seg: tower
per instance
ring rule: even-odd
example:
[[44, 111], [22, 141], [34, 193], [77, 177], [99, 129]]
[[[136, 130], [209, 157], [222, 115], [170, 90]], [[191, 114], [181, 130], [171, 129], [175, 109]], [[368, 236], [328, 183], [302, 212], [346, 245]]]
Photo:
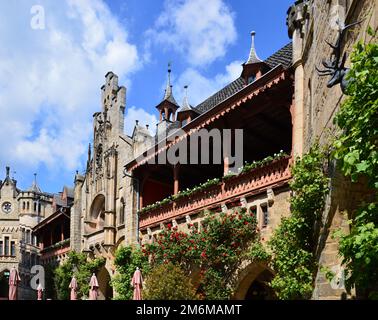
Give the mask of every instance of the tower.
[[172, 65], [168, 64], [168, 77], [167, 84], [165, 92], [163, 99], [156, 107], [159, 111], [160, 117], [160, 122], [165, 120], [167, 121], [171, 121], [171, 122], [175, 121], [176, 112], [179, 107], [173, 95], [171, 81], [171, 66]]
[[255, 47], [255, 38], [256, 32], [252, 30], [251, 35], [251, 47], [249, 56], [247, 62], [246, 62], [242, 65], [243, 67], [242, 75], [241, 75], [244, 80], [246, 85], [248, 85], [256, 80], [262, 76], [262, 74], [266, 72], [269, 68], [257, 55]]
[[181, 122], [181, 126], [185, 125], [191, 121], [197, 116], [198, 116], [198, 112], [191, 106], [188, 100], [188, 95], [187, 90], [188, 92], [188, 87], [186, 84], [184, 87], [185, 93], [183, 101], [182, 106], [177, 113], [177, 120]]

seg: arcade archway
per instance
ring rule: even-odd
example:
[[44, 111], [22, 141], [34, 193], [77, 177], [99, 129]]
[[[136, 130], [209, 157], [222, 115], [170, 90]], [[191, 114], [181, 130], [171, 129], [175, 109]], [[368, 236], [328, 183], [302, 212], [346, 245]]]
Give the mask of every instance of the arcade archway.
[[8, 291], [9, 287], [8, 283], [9, 279], [9, 270], [4, 270], [0, 272], [0, 300], [7, 299], [8, 299]]
[[99, 270], [99, 271], [97, 276], [99, 285], [99, 299], [102, 300], [111, 300], [113, 297], [113, 290], [111, 286], [110, 285], [111, 278], [109, 273], [105, 266]]
[[272, 272], [268, 267], [257, 263], [253, 263], [248, 265], [241, 270], [238, 275], [238, 281], [234, 295], [233, 299], [240, 300], [272, 300], [276, 299], [274, 292], [270, 287], [269, 283], [270, 283], [274, 276]]

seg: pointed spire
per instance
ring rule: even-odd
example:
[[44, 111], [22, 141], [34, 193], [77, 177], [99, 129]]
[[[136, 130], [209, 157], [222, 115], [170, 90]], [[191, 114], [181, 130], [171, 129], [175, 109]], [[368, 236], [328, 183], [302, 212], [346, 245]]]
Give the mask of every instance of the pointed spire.
[[37, 183], [37, 173], [34, 173], [34, 179], [32, 185], [29, 189], [28, 191], [40, 193], [42, 193], [42, 192]]
[[174, 97], [173, 96], [171, 81], [171, 64], [169, 61], [168, 66], [168, 77], [167, 84], [163, 101], [166, 100], [176, 105], [178, 105]]
[[7, 185], [10, 183], [11, 183], [10, 174], [10, 167], [8, 166], [6, 166], [6, 177], [4, 181]]
[[188, 85], [186, 85], [184, 86], [185, 94], [183, 99], [182, 108], [181, 107], [180, 111], [191, 110], [192, 108], [189, 103], [188, 100]]
[[255, 37], [256, 33], [257, 32], [253, 31], [251, 33], [251, 47], [249, 57], [247, 62], [246, 63], [246, 64], [250, 64], [262, 62], [262, 60], [257, 56], [255, 46]]
[[167, 86], [165, 91], [164, 100], [169, 98], [172, 94], [172, 88], [170, 74], [171, 76], [171, 63], [168, 63], [168, 75]]

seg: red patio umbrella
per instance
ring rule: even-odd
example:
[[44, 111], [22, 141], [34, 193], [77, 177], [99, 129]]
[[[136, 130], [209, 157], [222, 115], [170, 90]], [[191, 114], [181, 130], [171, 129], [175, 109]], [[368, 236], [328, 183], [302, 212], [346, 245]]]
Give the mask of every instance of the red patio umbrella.
[[37, 300], [42, 300], [43, 294], [43, 288], [41, 284], [39, 284], [37, 288]]
[[69, 288], [71, 289], [70, 296], [70, 300], [77, 300], [77, 292], [78, 286], [77, 281], [75, 277], [76, 276], [73, 276], [70, 283]]
[[89, 300], [97, 300], [98, 296], [98, 290], [99, 286], [97, 278], [95, 274], [93, 272], [93, 274], [90, 281]]
[[18, 284], [21, 280], [21, 279], [17, 270], [13, 267], [11, 268], [9, 279], [9, 300], [17, 300], [17, 288]]
[[133, 285], [134, 291], [133, 300], [142, 300], [142, 287], [143, 281], [142, 274], [138, 267], [137, 266], [136, 272], [135, 270], [131, 283], [132, 287]]

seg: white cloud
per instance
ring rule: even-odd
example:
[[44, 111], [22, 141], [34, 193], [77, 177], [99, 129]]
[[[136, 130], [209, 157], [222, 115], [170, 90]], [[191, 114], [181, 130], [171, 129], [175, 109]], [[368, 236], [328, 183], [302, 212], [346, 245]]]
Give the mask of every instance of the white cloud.
[[137, 48], [128, 41], [128, 35], [117, 19], [109, 10], [102, 0], [80, 0], [50, 1], [38, 1], [45, 8], [46, 22], [46, 30], [33, 30], [30, 26], [30, 9], [33, 4], [29, 1], [0, 1], [0, 118], [2, 122], [0, 129], [0, 161], [2, 165], [9, 163], [17, 167], [18, 171], [35, 169], [40, 165], [45, 165], [53, 172], [72, 170], [78, 168], [91, 135], [91, 125], [92, 113], [100, 109], [100, 89], [107, 71], [112, 70], [119, 75], [121, 84], [127, 83], [131, 73], [137, 70], [139, 64]]
[[206, 65], [225, 55], [227, 47], [236, 41], [237, 36], [234, 21], [234, 15], [223, 0], [166, 0], [164, 10], [155, 23], [155, 27], [147, 32], [148, 37], [147, 44], [152, 43], [165, 46], [166, 48], [175, 50], [181, 53], [186, 58], [187, 62], [195, 66], [199, 66]]
[[155, 128], [158, 121], [157, 117], [153, 114], [151, 114], [142, 109], [134, 107], [133, 105], [131, 108], [126, 108], [125, 121], [125, 133], [131, 136], [134, 128], [135, 126], [135, 121], [137, 120], [139, 121], [139, 125], [144, 126], [149, 125], [149, 130], [152, 135], [156, 133], [155, 132], [156, 128]]
[[[213, 78], [206, 77], [197, 70], [193, 68], [189, 68], [184, 71], [179, 77], [176, 83], [176, 88], [182, 88], [186, 85], [189, 85], [188, 97], [191, 105], [196, 105], [198, 104], [231, 82], [240, 77], [242, 69], [242, 61], [235, 61], [226, 66], [224, 73], [219, 73]], [[182, 99], [182, 90], [177, 89], [175, 93], [180, 99], [180, 103]]]

